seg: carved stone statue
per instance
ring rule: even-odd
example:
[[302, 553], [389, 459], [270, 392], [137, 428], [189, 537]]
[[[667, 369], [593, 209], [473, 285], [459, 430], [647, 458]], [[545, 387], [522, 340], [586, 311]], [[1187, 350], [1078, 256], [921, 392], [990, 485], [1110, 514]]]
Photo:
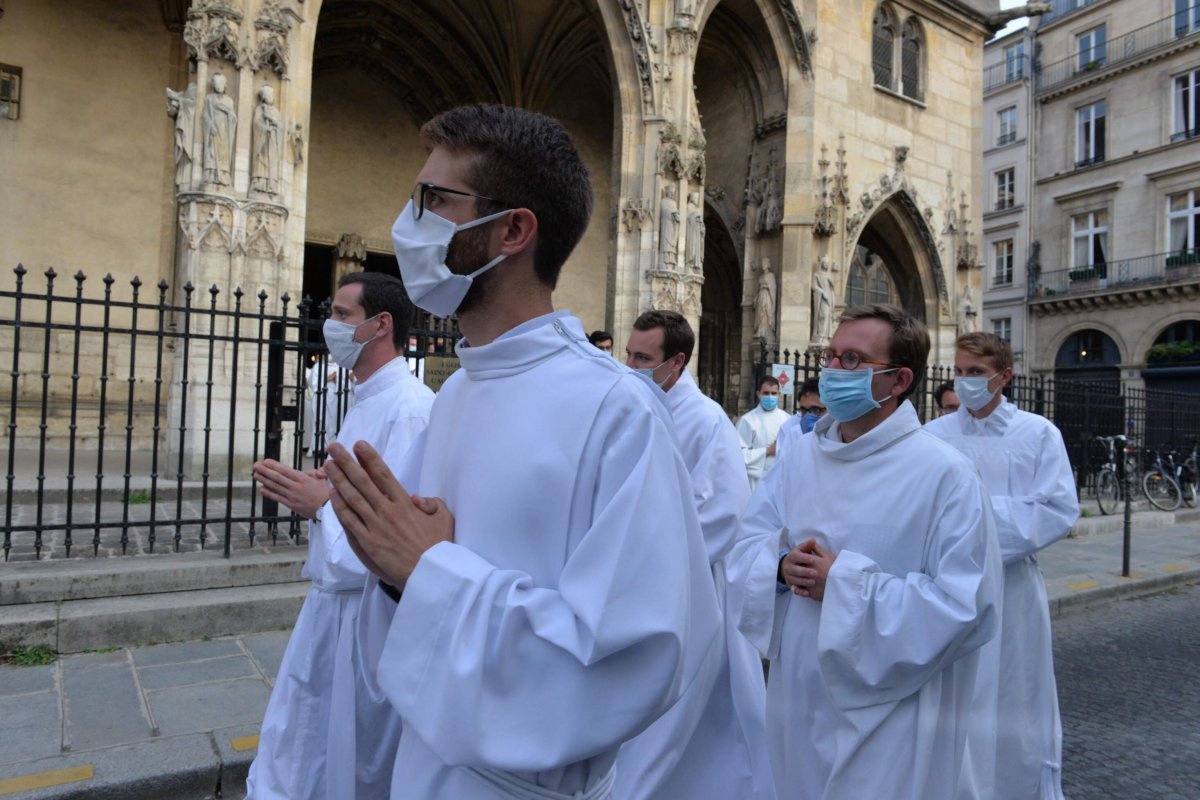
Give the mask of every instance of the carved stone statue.
[[770, 233], [778, 229], [782, 223], [783, 213], [779, 201], [777, 187], [777, 165], [772, 151], [771, 157], [762, 191], [762, 201], [757, 213], [755, 224], [755, 232], [759, 234]]
[[169, 88], [166, 89], [168, 100], [168, 116], [175, 120], [174, 131], [174, 155], [176, 166], [176, 176], [175, 183], [178, 188], [186, 187], [190, 182], [191, 166], [193, 162], [193, 144], [196, 97], [196, 87], [193, 83], [182, 94]]
[[758, 287], [755, 305], [754, 337], [774, 341], [776, 334], [775, 318], [777, 283], [769, 258], [763, 257], [760, 263]]
[[978, 309], [972, 286], [966, 285], [963, 290], [960, 303], [958, 323], [960, 335], [964, 333], [974, 332], [978, 331]]
[[832, 338], [833, 326], [832, 315], [835, 296], [835, 290], [830, 270], [830, 264], [828, 256], [822, 256], [819, 261], [819, 268], [813, 273], [812, 282], [812, 323], [811, 338], [813, 343], [826, 343]]
[[204, 126], [204, 140], [203, 165], [205, 182], [220, 185], [231, 185], [232, 162], [237, 122], [234, 101], [225, 94], [226, 86], [226, 77], [218, 73], [211, 78], [211, 90], [206, 98], [203, 118]]
[[278, 194], [282, 155], [282, 118], [279, 111], [274, 105], [274, 95], [272, 86], [264, 85], [259, 91], [260, 102], [255, 111], [253, 122], [251, 189], [268, 194]]
[[686, 236], [685, 237], [685, 259], [688, 270], [693, 273], [701, 274], [703, 270], [704, 249], [706, 232], [698, 192], [691, 192], [688, 196]]
[[660, 223], [659, 237], [660, 269], [677, 270], [678, 246], [678, 232], [680, 220], [680, 213], [675, 198], [676, 191], [674, 185], [668, 184], [664, 189], [660, 207], [659, 219]]

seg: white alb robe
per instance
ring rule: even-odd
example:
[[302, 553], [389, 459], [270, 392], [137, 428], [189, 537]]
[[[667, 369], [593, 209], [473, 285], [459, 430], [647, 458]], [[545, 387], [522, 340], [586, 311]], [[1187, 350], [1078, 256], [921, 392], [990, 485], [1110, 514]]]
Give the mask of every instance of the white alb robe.
[[[386, 798], [389, 794], [392, 763], [399, 736], [399, 718], [386, 702], [370, 699], [362, 686], [353, 650], [357, 615], [367, 571], [351, 550], [330, 502], [320, 510], [320, 522], [310, 521], [308, 558], [302, 574], [313, 582], [291, 634], [262, 724], [258, 750], [247, 779], [247, 797], [253, 800], [328, 800]], [[427, 424], [434, 394], [409, 373], [405, 359], [397, 357], [357, 386], [357, 401], [345, 418], [339, 438], [349, 446], [364, 439], [388, 459], [399, 460]]]
[[676, 447], [668, 413], [644, 380], [586, 341], [580, 321], [564, 312], [531, 319], [486, 346], [456, 348], [463, 367], [441, 388], [427, 430], [394, 473], [409, 491], [444, 500], [455, 519], [454, 539], [425, 551], [395, 604], [372, 578], [364, 595], [358, 638], [369, 685], [385, 693], [404, 721], [393, 776], [393, 799], [608, 798], [618, 749], [666, 711], [695, 683], [712, 685], [721, 662], [721, 618], [685, 466]]
[[792, 415], [778, 408], [768, 412], [763, 410], [761, 405], [757, 405], [739, 419], [736, 428], [739, 437], [746, 470], [748, 475], [751, 491], [755, 489], [757, 484], [776, 462], [776, 456], [767, 454], [768, 447], [777, 440], [780, 429]]
[[[618, 760], [614, 797], [623, 800], [775, 800], [765, 733], [766, 689], [761, 662], [754, 648], [736, 628], [736, 615], [725, 613], [725, 656], [714, 686], [707, 697], [687, 696], [643, 733], [623, 746]], [[689, 471], [714, 582], [723, 610], [731, 607], [723, 562], [739, 534], [739, 519], [750, 494], [736, 431], [722, 408], [702, 393], [687, 370], [663, 398], [672, 415], [681, 453]]]
[[1054, 673], [1048, 598], [1035, 553], [1067, 535], [1080, 514], [1072, 470], [1060, 432], [1046, 418], [1022, 411], [1006, 400], [984, 419], [974, 418], [965, 408], [930, 422], [926, 428], [965, 454], [977, 467], [991, 498], [1004, 566], [1004, 611], [1001, 634], [984, 648], [984, 656], [1000, 663], [998, 703], [996, 786], [1004, 787], [1004, 797], [1016, 800], [1061, 800], [1061, 726]]
[[[775, 782], [782, 796], [803, 800], [886, 797], [892, 800], [991, 798], [992, 719], [971, 706], [977, 685], [995, 685], [995, 665], [982, 662], [978, 649], [998, 632], [1002, 586], [1001, 563], [986, 493], [974, 469], [958, 453], [922, 429], [913, 407], [906, 401], [878, 426], [849, 444], [841, 441], [839, 426], [830, 415], [819, 421], [813, 434], [795, 437], [752, 497], [742, 520], [743, 535], [730, 558], [730, 580], [746, 585], [740, 628], [771, 661], [768, 685], [767, 724]], [[811, 537], [837, 556], [827, 578], [823, 603], [776, 590], [779, 554]]]

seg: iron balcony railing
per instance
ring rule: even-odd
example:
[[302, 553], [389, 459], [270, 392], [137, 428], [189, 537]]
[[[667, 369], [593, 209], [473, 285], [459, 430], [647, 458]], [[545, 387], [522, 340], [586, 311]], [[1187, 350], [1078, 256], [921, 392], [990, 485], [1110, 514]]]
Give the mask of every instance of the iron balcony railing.
[[1030, 286], [1030, 296], [1036, 299], [1081, 294], [1116, 288], [1132, 288], [1200, 278], [1200, 247], [1078, 267], [1044, 272]]
[[1069, 82], [1080, 75], [1094, 72], [1138, 57], [1148, 51], [1200, 32], [1195, 5], [1171, 15], [1108, 41], [1103, 49], [1093, 48], [1087, 62], [1079, 52], [1035, 69], [1035, 83], [1037, 92], [1044, 92]]
[[1051, 10], [1041, 16], [1041, 24], [1044, 25], [1052, 21], [1060, 19], [1077, 11], [1095, 4], [1099, 0], [1050, 0]]
[[1013, 60], [1006, 60], [988, 67], [984, 71], [984, 92], [988, 92], [1006, 85], [1020, 81], [1031, 74], [1029, 56], [1023, 54]]

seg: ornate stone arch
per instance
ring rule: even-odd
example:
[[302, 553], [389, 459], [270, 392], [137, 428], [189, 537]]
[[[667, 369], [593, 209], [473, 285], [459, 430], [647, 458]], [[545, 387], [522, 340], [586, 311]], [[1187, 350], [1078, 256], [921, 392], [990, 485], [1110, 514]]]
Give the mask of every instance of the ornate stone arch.
[[[936, 239], [924, 215], [919, 211], [916, 196], [909, 188], [903, 186], [871, 203], [875, 208], [847, 250], [848, 257], [852, 257], [856, 246], [869, 228], [876, 234], [889, 239], [898, 262], [907, 272], [893, 276], [906, 286], [900, 291], [901, 299], [913, 304], [919, 294], [922, 300], [923, 317], [930, 325], [949, 313], [949, 290]], [[904, 242], [911, 257], [896, 249], [895, 242]]]

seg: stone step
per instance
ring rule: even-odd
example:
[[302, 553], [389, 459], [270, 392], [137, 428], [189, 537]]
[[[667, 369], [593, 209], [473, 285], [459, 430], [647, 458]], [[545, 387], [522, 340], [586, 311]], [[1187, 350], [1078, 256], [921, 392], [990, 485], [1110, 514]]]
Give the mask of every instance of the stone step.
[[299, 581], [307, 547], [267, 547], [236, 551], [232, 558], [225, 558], [219, 550], [95, 559], [83, 558], [0, 564], [0, 607], [158, 594], [281, 584]]
[[0, 653], [15, 647], [45, 646], [59, 653], [72, 653], [285, 629], [293, 625], [310, 585], [308, 581], [146, 594], [131, 596], [20, 604], [0, 607]]
[[[1135, 532], [1193, 524], [1200, 521], [1200, 509], [1181, 508], [1173, 513], [1155, 510], [1135, 510], [1132, 515], [1131, 530]], [[1100, 515], [1093, 500], [1090, 505], [1085, 502], [1082, 506], [1090, 515], [1079, 519], [1073, 529], [1073, 535], [1078, 537], [1124, 531], [1124, 515], [1123, 506], [1118, 508], [1117, 513], [1112, 515]]]

